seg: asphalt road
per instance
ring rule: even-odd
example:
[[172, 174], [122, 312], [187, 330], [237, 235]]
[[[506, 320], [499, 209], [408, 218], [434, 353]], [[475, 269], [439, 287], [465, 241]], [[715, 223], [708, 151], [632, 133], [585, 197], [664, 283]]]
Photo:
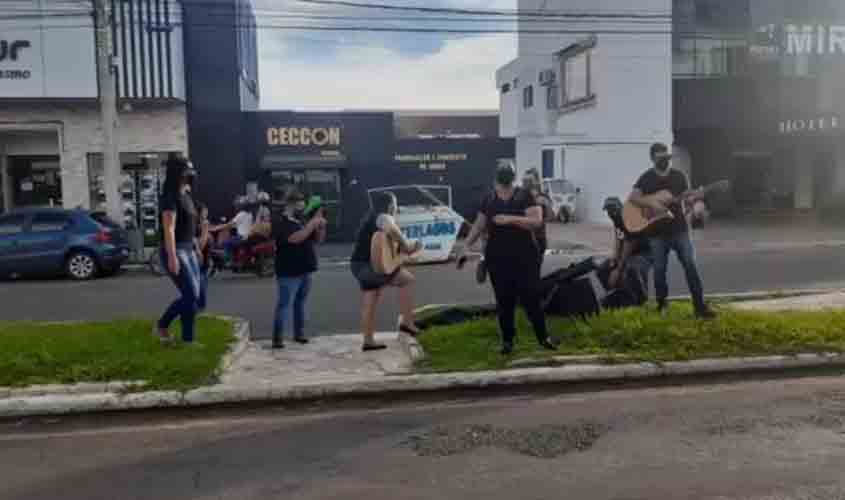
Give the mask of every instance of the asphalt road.
[[619, 390], [611, 392], [457, 400], [438, 404], [416, 402], [391, 407], [294, 413], [278, 409], [221, 412], [206, 409], [188, 414], [116, 415], [41, 422], [0, 424], [0, 482], [3, 500], [192, 499], [378, 500], [417, 499], [551, 500], [557, 498], [631, 500], [639, 499], [782, 500], [839, 499], [845, 497], [845, 392], [839, 377], [747, 382], [741, 384]]
[[[176, 295], [175, 289], [167, 279], [144, 274], [126, 274], [113, 278], [83, 283], [55, 280], [0, 282], [0, 318], [8, 320], [76, 320], [158, 315]], [[699, 256], [699, 262], [706, 290], [709, 293], [845, 286], [844, 248], [817, 248], [749, 253], [718, 253]], [[310, 302], [309, 332], [314, 335], [357, 332], [359, 297], [356, 283], [345, 265], [327, 265], [316, 275]], [[211, 281], [209, 311], [245, 317], [253, 322], [255, 336], [259, 338], [270, 336], [275, 299], [274, 279], [257, 279], [251, 275], [228, 275]], [[418, 304], [443, 303], [479, 303], [493, 301], [490, 287], [475, 285], [473, 265], [460, 272], [451, 265], [417, 267], [414, 271], [418, 278], [416, 290]], [[398, 305], [394, 294], [390, 294], [380, 311], [379, 328], [388, 329], [394, 325], [398, 314]], [[681, 270], [674, 259], [670, 274], [672, 294], [687, 294]], [[547, 271], [569, 263], [566, 257], [552, 256], [547, 259]]]

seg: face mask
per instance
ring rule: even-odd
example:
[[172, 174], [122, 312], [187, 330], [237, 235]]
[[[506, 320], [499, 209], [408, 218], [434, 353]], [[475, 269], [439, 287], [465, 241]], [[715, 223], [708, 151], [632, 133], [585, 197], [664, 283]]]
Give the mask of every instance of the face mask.
[[497, 183], [502, 186], [508, 186], [512, 184], [514, 180], [515, 176], [513, 172], [505, 170], [498, 173], [496, 179]]
[[655, 166], [658, 171], [664, 172], [669, 168], [670, 164], [670, 160], [667, 158], [659, 158], [656, 163]]

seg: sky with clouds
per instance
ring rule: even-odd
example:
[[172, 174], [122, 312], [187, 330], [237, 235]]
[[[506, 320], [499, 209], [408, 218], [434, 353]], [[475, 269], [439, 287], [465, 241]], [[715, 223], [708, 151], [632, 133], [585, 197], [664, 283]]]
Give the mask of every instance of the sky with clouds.
[[[310, 4], [294, 0], [254, 0], [259, 31], [258, 40], [262, 109], [497, 109], [498, 97], [494, 76], [496, 69], [513, 59], [516, 53], [515, 34], [454, 35], [435, 34], [314, 31], [270, 28], [282, 26], [363, 26], [438, 27], [484, 29], [507, 29], [515, 27], [508, 22], [489, 23], [483, 19], [460, 22], [443, 21], [443, 17], [455, 18], [447, 14], [426, 14]], [[380, 0], [376, 3], [413, 6], [512, 10], [516, 8], [516, 0]]]

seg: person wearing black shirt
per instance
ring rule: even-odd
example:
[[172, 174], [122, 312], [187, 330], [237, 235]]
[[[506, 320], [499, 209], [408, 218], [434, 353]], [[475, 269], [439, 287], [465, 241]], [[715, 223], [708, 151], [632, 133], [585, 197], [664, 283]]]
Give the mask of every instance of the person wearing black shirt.
[[306, 303], [311, 286], [311, 275], [317, 271], [318, 266], [315, 245], [325, 241], [327, 222], [319, 213], [306, 222], [302, 220], [305, 207], [305, 197], [294, 188], [286, 194], [284, 211], [272, 224], [272, 230], [276, 245], [275, 269], [277, 278], [278, 296], [273, 331], [273, 349], [279, 349], [284, 347], [283, 335], [285, 322], [292, 306], [293, 312], [294, 340], [301, 344], [308, 344], [308, 339], [304, 335]]
[[[634, 205], [655, 210], [659, 212], [668, 212], [673, 216], [670, 222], [657, 228], [649, 241], [653, 257], [655, 270], [655, 289], [659, 312], [665, 313], [667, 306], [668, 289], [667, 276], [668, 256], [670, 251], [674, 251], [684, 269], [697, 318], [710, 319], [715, 316], [704, 301], [703, 287], [695, 259], [695, 252], [684, 210], [685, 197], [690, 189], [689, 182], [684, 173], [672, 168], [670, 163], [671, 157], [665, 144], [657, 143], [652, 145], [650, 154], [654, 167], [645, 172], [637, 181], [629, 198]], [[669, 191], [674, 197], [666, 204], [654, 198], [645, 198], [664, 190]]]
[[393, 193], [383, 192], [373, 194], [371, 210], [364, 218], [358, 231], [355, 246], [350, 261], [350, 270], [357, 280], [362, 291], [361, 326], [364, 339], [362, 351], [373, 351], [385, 349], [386, 345], [375, 341], [374, 335], [375, 331], [376, 310], [384, 289], [388, 287], [398, 288], [401, 314], [398, 321], [398, 329], [402, 332], [415, 336], [419, 334], [420, 330], [415, 323], [413, 288], [415, 277], [406, 269], [400, 266], [392, 274], [384, 274], [376, 271], [372, 266], [371, 255], [373, 236], [378, 232], [384, 233], [393, 241], [397, 242], [402, 253], [407, 255], [415, 253], [423, 247], [420, 242], [411, 243], [402, 233], [394, 218], [399, 209], [396, 197]]
[[199, 308], [199, 299], [201, 292], [201, 277], [196, 245], [197, 225], [198, 215], [190, 190], [190, 184], [196, 173], [186, 159], [173, 156], [166, 163], [167, 172], [160, 201], [161, 221], [163, 230], [160, 251], [163, 266], [182, 295], [170, 305], [158, 322], [158, 334], [162, 342], [170, 342], [169, 326], [178, 315], [181, 319], [181, 330], [182, 340], [186, 343], [193, 343], [194, 339], [195, 316]]
[[[515, 310], [518, 302], [523, 305], [531, 322], [539, 344], [546, 349], [555, 350], [557, 342], [549, 336], [541, 302], [540, 287], [541, 262], [538, 244], [535, 233], [543, 224], [542, 211], [528, 190], [514, 186], [515, 172], [511, 166], [502, 166], [497, 170], [495, 190], [482, 201], [481, 207], [465, 244], [464, 252], [471, 248], [485, 231], [489, 234], [485, 248], [485, 263], [495, 292], [498, 319], [502, 335], [502, 355], [512, 354], [516, 335]], [[461, 255], [459, 263], [465, 258]]]
[[631, 234], [625, 227], [622, 215], [623, 204], [619, 198], [612, 197], [605, 200], [604, 208], [613, 224], [613, 255], [610, 262], [611, 269], [608, 280], [608, 284], [611, 289], [623, 288], [630, 292], [635, 304], [642, 305], [646, 303], [648, 299], [649, 276], [652, 266], [652, 261], [649, 243], [647, 238]]

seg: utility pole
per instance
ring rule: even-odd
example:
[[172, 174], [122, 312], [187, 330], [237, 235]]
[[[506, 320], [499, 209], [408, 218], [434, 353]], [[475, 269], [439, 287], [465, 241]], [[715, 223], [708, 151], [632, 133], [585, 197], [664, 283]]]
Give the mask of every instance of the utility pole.
[[118, 224], [123, 225], [124, 221], [120, 189], [121, 169], [119, 154], [117, 101], [115, 75], [113, 64], [112, 16], [109, 0], [94, 0], [95, 10], [98, 79], [99, 89], [99, 100], [103, 133], [103, 180], [106, 199], [106, 209], [108, 216]]

